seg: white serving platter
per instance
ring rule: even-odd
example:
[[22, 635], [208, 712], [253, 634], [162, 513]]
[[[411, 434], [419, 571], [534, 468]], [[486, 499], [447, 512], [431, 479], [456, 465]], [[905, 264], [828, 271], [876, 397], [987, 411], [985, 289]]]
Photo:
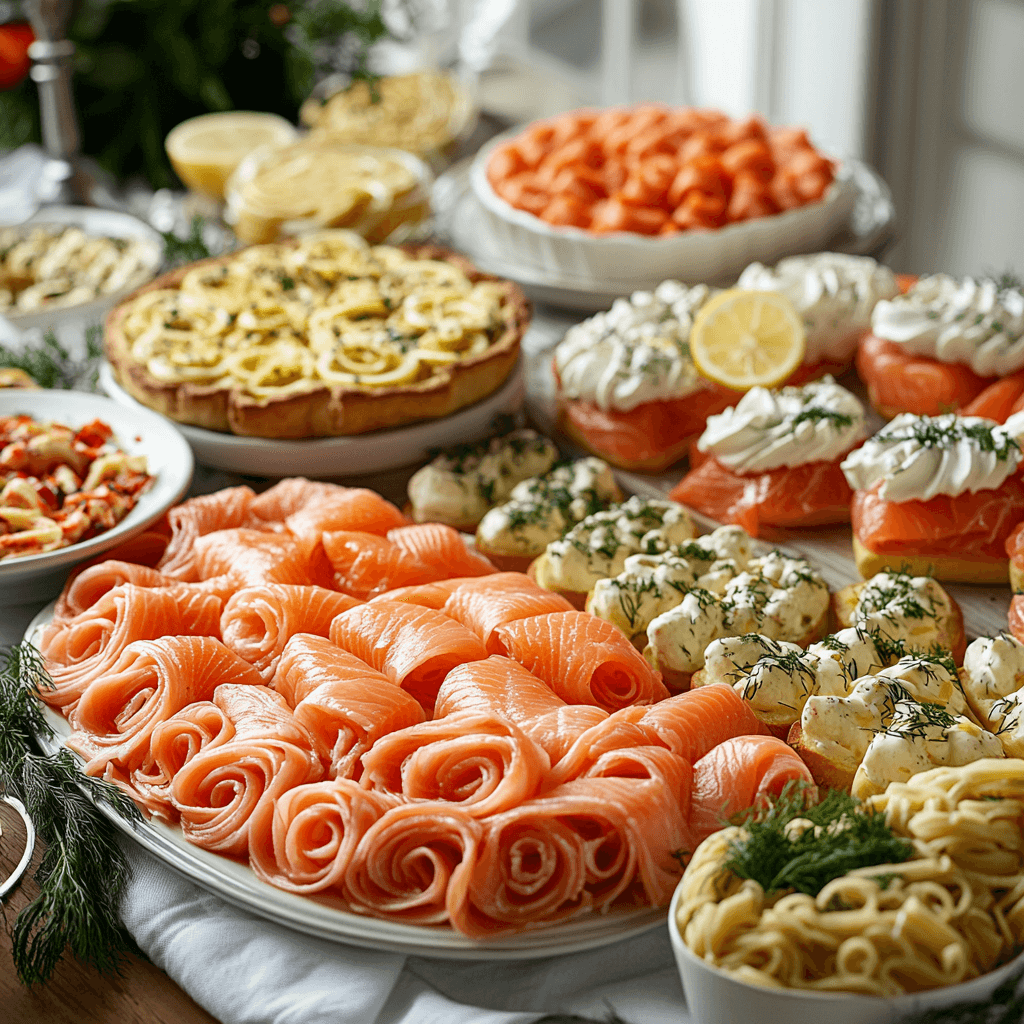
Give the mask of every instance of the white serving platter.
[[[299, 475], [314, 478], [332, 478], [374, 474], [427, 460], [439, 449], [475, 440], [488, 434], [495, 419], [518, 413], [525, 400], [525, 384], [521, 361], [500, 388], [485, 399], [450, 416], [395, 429], [345, 437], [280, 440], [238, 436], [183, 424], [174, 424], [191, 446], [197, 461], [204, 466], [240, 474], [275, 478]], [[100, 367], [99, 382], [104, 391], [122, 407], [154, 414], [120, 387], [109, 364], [105, 362]]]
[[[244, 863], [188, 844], [179, 828], [154, 821], [130, 822], [103, 801], [96, 806], [116, 827], [180, 875], [246, 911], [316, 937], [349, 945], [440, 959], [509, 961], [567, 954], [611, 944], [665, 925], [666, 907], [616, 910], [488, 941], [470, 939], [446, 926], [421, 926], [382, 920], [350, 912], [342, 900], [329, 897], [304, 897], [282, 891], [260, 880]], [[37, 737], [47, 753], [54, 753], [71, 732], [67, 721], [55, 711], [44, 706], [45, 717], [57, 738]], [[24, 637], [38, 646], [39, 632], [52, 619], [52, 603], [34, 618]]]
[[129, 409], [103, 396], [66, 391], [8, 389], [0, 391], [0, 416], [27, 415], [42, 421], [53, 421], [76, 429], [96, 419], [102, 420], [113, 429], [115, 442], [129, 454], [146, 456], [148, 472], [156, 478], [126, 517], [113, 528], [91, 539], [49, 552], [0, 560], [0, 605], [21, 604], [50, 597], [58, 590], [72, 567], [107, 550], [141, 532], [158, 519], [185, 494], [191, 482], [194, 466], [192, 452], [179, 431], [164, 418], [146, 409]]

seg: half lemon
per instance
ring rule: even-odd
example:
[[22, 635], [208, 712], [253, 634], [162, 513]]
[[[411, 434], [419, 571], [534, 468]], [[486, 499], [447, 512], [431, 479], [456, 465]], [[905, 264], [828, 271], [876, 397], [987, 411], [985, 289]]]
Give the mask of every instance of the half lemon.
[[298, 133], [294, 126], [281, 116], [267, 112], [230, 111], [201, 115], [187, 120], [176, 126], [166, 137], [165, 146], [169, 158], [176, 172], [187, 187], [217, 200], [224, 200], [225, 185], [232, 172], [250, 152], [262, 145], [285, 145], [294, 141]]
[[781, 384], [802, 364], [806, 351], [805, 333], [802, 321], [791, 301], [782, 293], [729, 288], [712, 299], [698, 312], [690, 336], [690, 351], [696, 368], [702, 376], [733, 390], [746, 391], [756, 386], [771, 387]]

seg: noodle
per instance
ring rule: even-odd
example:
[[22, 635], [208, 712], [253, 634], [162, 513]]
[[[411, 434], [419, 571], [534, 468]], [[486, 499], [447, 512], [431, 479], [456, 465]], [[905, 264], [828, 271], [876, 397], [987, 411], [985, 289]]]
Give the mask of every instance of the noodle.
[[683, 879], [677, 921], [683, 941], [699, 958], [750, 984], [811, 990], [853, 992], [887, 997], [963, 982], [990, 971], [1011, 958], [1024, 943], [1024, 760], [986, 759], [961, 767], [942, 767], [919, 774], [866, 801], [866, 807], [883, 814], [893, 833], [910, 841], [915, 851], [907, 862], [859, 868], [827, 883], [816, 896], [787, 892], [766, 895], [757, 881], [743, 880], [725, 868], [732, 845], [748, 836], [742, 827], [728, 827], [700, 845]]

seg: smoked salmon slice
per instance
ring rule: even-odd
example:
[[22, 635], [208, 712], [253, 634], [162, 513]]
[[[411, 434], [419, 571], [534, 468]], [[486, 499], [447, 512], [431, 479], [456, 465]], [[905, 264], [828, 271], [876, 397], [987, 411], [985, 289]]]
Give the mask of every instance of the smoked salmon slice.
[[501, 653], [505, 649], [495, 633], [497, 627], [515, 621], [552, 612], [573, 611], [572, 606], [566, 599], [551, 591], [544, 590], [522, 573], [502, 573], [481, 577], [472, 582], [462, 584], [455, 589], [441, 610], [469, 628], [482, 639], [488, 651], [493, 654]]
[[366, 832], [396, 801], [389, 795], [364, 789], [350, 780], [341, 778], [300, 785], [283, 793], [274, 804], [272, 813], [262, 813], [251, 821], [249, 836], [250, 865], [258, 877], [283, 890], [303, 895], [339, 888], [358, 843]]
[[90, 608], [69, 620], [52, 623], [43, 630], [40, 647], [54, 687], [39, 692], [45, 703], [64, 709], [79, 699], [87, 686], [111, 668], [129, 644], [138, 640], [153, 640], [168, 635], [182, 635], [218, 637], [222, 602], [218, 596], [179, 586], [153, 589], [124, 584], [108, 592]]
[[577, 779], [486, 821], [483, 844], [463, 898], [453, 904], [450, 923], [465, 934], [481, 938], [521, 928], [528, 923], [562, 920], [590, 910], [605, 910], [619, 898], [633, 896], [635, 888], [653, 907], [667, 904], [682, 872], [682, 859], [694, 846], [677, 794], [686, 789], [689, 766], [677, 758], [669, 764], [667, 757], [664, 764], [651, 764], [658, 778], [606, 777]]
[[175, 773], [201, 750], [222, 744], [233, 738], [235, 733], [234, 725], [222, 709], [210, 701], [196, 701], [186, 706], [166, 720], [155, 725], [150, 737], [149, 754], [141, 766], [130, 774], [130, 790], [136, 799], [140, 799], [149, 812], [168, 821], [177, 821], [178, 815], [170, 799], [170, 786]]
[[367, 599], [397, 588], [403, 589], [431, 582], [433, 575], [416, 559], [389, 541], [374, 534], [349, 531], [337, 531], [322, 534], [322, 547], [333, 568], [333, 583], [338, 590], [360, 599]]
[[851, 513], [854, 534], [864, 547], [879, 554], [947, 555], [1005, 561], [1007, 539], [1013, 528], [1024, 519], [1024, 485], [1018, 477], [1010, 477], [997, 490], [966, 491], [954, 497], [940, 495], [927, 501], [888, 502], [878, 496], [879, 485], [869, 491], [854, 491]]
[[66, 745], [86, 758], [85, 772], [89, 775], [102, 775], [110, 764], [123, 778], [142, 765], [150, 753], [150, 738], [155, 726], [194, 702], [210, 700], [219, 684], [259, 685], [260, 678], [253, 668], [226, 648], [219, 640], [204, 636], [166, 636], [159, 639], [136, 641], [126, 646], [114, 664], [86, 687], [67, 719], [74, 730]]
[[192, 573], [197, 581], [227, 575], [240, 587], [274, 583], [330, 586], [332, 575], [330, 566], [321, 551], [308, 552], [291, 536], [242, 528], [216, 531], [198, 538], [193, 545]]
[[1011, 634], [1017, 639], [1024, 643], [1024, 595], [1016, 594], [1012, 597], [1008, 613], [1008, 628]]
[[235, 737], [222, 744], [201, 750], [178, 770], [171, 783], [170, 795], [185, 837], [197, 846], [235, 856], [247, 856], [250, 822], [257, 813], [273, 815], [274, 802], [284, 793], [298, 785], [318, 781], [323, 772], [318, 758], [312, 751], [310, 739], [281, 696], [264, 686], [220, 686], [214, 693], [214, 703], [224, 711], [236, 728]]
[[982, 417], [1004, 424], [1009, 416], [1024, 409], [1024, 370], [996, 380], [988, 386], [974, 399], [958, 411], [958, 415]]
[[227, 489], [190, 499], [171, 509], [167, 515], [172, 534], [165, 552], [157, 567], [163, 574], [185, 581], [193, 581], [198, 578], [193, 572], [194, 546], [199, 537], [220, 530], [240, 527], [246, 524], [255, 493], [247, 485]]
[[317, 546], [323, 532], [340, 531], [364, 532], [384, 536], [389, 530], [410, 524], [408, 518], [395, 506], [371, 490], [359, 488], [346, 488], [323, 485], [332, 489], [316, 502], [308, 502], [283, 519], [286, 527], [307, 549]]
[[373, 598], [372, 601], [384, 600], [403, 603], [408, 603], [441, 611], [453, 591], [467, 579], [475, 579], [475, 577], [461, 577], [457, 578], [419, 585], [400, 587], [386, 592]]
[[331, 641], [381, 672], [416, 698], [427, 713], [432, 713], [439, 688], [448, 672], [459, 664], [486, 658], [487, 652], [481, 640], [464, 626], [438, 611], [413, 605], [380, 601], [357, 606], [335, 618], [330, 630]]
[[762, 473], [743, 475], [735, 473], [713, 458], [705, 458], [699, 466], [687, 473], [669, 493], [669, 498], [696, 510], [724, 524], [737, 524], [752, 536], [759, 536], [765, 528], [813, 527], [849, 522], [852, 492], [837, 461], [807, 463], [796, 467], [781, 467]]
[[779, 795], [787, 783], [800, 780], [813, 787], [813, 778], [810, 771], [793, 749], [776, 736], [736, 736], [714, 747], [694, 765], [692, 805], [690, 825], [698, 842], [722, 828], [730, 817], [757, 804], [764, 797]]
[[509, 721], [487, 712], [463, 711], [391, 733], [379, 739], [363, 757], [361, 785], [409, 799], [458, 803], [470, 816], [482, 818], [518, 805], [536, 794], [551, 765], [546, 753]]
[[279, 662], [273, 685], [294, 708], [296, 719], [307, 728], [329, 777], [358, 779], [362, 772], [361, 756], [383, 735], [423, 722], [426, 716], [418, 701], [388, 678], [327, 640], [317, 636], [299, 634], [289, 639]]
[[568, 705], [546, 684], [513, 660], [501, 656], [492, 657], [458, 666], [447, 675], [439, 690], [434, 711], [435, 719], [461, 712], [484, 712], [502, 717], [515, 724], [547, 753], [552, 765], [558, 762], [583, 732], [609, 717], [604, 710], [591, 705]]
[[221, 635], [225, 645], [256, 668], [265, 684], [273, 678], [281, 654], [291, 636], [301, 633], [327, 637], [333, 618], [359, 603], [355, 599], [321, 587], [268, 583], [262, 586], [246, 588], [237, 592], [225, 604], [221, 619]]
[[127, 583], [146, 588], [155, 588], [177, 584], [173, 577], [168, 577], [153, 568], [120, 560], [107, 560], [84, 569], [69, 579], [56, 603], [53, 616], [54, 621], [71, 618], [90, 608], [105, 594], [117, 586]]
[[428, 802], [405, 804], [388, 809], [365, 833], [357, 846], [344, 876], [343, 890], [352, 910], [370, 915], [383, 916], [415, 924], [444, 924], [465, 901], [483, 832], [483, 825], [456, 804]]
[[497, 571], [487, 558], [471, 550], [466, 544], [462, 534], [447, 525], [436, 523], [422, 523], [391, 529], [387, 535], [387, 539], [405, 553], [418, 561], [432, 576], [428, 582], [454, 577], [471, 577], [493, 574]]
[[902, 412], [936, 416], [955, 411], [969, 405], [994, 379], [980, 377], [965, 365], [944, 362], [924, 356], [910, 355], [896, 343], [868, 334], [860, 343], [855, 361], [858, 374], [866, 385], [870, 402], [884, 417], [891, 418]]
[[530, 617], [496, 627], [495, 632], [503, 653], [517, 661], [538, 677], [548, 683], [557, 695], [570, 704], [593, 704], [610, 712], [631, 704], [649, 704], [669, 696], [660, 678], [618, 629], [610, 623], [584, 612], [566, 611]]

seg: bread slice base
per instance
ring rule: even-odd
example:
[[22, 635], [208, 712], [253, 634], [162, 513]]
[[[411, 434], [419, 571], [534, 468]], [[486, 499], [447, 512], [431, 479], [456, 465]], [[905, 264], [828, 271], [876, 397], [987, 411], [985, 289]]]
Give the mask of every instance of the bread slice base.
[[1007, 559], [990, 559], [937, 555], [900, 553], [880, 554], [865, 547], [858, 539], [853, 537], [853, 547], [857, 568], [863, 578], [868, 579], [881, 571], [905, 571], [913, 575], [928, 576], [940, 581], [980, 584], [1009, 584], [1009, 563]]

